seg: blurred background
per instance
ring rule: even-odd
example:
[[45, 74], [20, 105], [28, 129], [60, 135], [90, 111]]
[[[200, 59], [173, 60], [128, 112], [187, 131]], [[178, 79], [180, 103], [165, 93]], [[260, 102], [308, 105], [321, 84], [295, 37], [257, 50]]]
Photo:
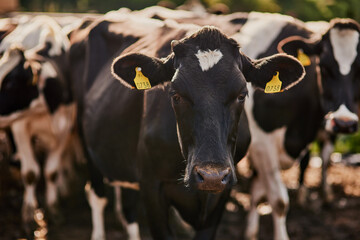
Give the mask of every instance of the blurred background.
[[[293, 16], [304, 21], [329, 20], [336, 17], [348, 17], [360, 21], [360, 0], [200, 0], [207, 8], [222, 7], [226, 7], [230, 12], [243, 11], [255, 11], [276, 12]], [[92, 12], [103, 13], [123, 7], [129, 8], [133, 10], [140, 9], [160, 3], [169, 7], [174, 7], [184, 4], [185, 0], [167, 0], [165, 1], [153, 0], [68, 0], [0, 0], [0, 10], [5, 11], [15, 9], [19, 11], [71, 12]]]

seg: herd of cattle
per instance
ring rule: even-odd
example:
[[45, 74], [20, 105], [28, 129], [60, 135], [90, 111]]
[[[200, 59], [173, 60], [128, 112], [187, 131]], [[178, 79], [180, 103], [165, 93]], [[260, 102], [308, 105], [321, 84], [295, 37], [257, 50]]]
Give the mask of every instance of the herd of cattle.
[[[43, 170], [46, 185], [46, 203], [50, 215], [57, 217], [56, 203], [60, 184], [62, 166], [68, 150], [81, 147], [89, 167], [89, 183], [86, 188], [93, 224], [92, 240], [106, 239], [103, 212], [107, 203], [104, 182], [114, 186], [118, 196], [123, 195], [123, 208], [119, 212], [127, 230], [129, 239], [140, 239], [140, 230], [137, 221], [137, 206], [141, 200], [145, 208], [153, 239], [174, 239], [173, 228], [169, 223], [169, 210], [175, 208], [183, 220], [190, 224], [195, 231], [194, 239], [213, 239], [232, 186], [236, 183], [236, 165], [246, 154], [255, 172], [251, 188], [251, 205], [247, 221], [245, 239], [256, 239], [259, 229], [258, 204], [266, 198], [273, 210], [274, 239], [287, 240], [286, 217], [290, 201], [279, 170], [288, 168], [298, 159], [301, 166], [299, 201], [306, 202], [306, 190], [302, 183], [304, 171], [309, 161], [309, 146], [320, 133], [324, 140], [323, 161], [327, 162], [332, 147], [330, 140], [339, 133], [355, 133], [358, 125], [357, 104], [360, 92], [360, 26], [356, 21], [349, 19], [335, 19], [328, 23], [305, 23], [288, 16], [258, 12], [217, 15], [151, 7], [140, 11], [118, 10], [107, 14], [64, 21], [45, 16], [1, 19], [0, 68], [0, 127], [6, 131], [13, 146], [13, 157], [20, 160], [24, 191], [22, 217], [25, 224], [29, 224], [38, 205], [35, 190], [42, 171], [36, 157], [33, 141], [35, 135], [48, 151]], [[324, 189], [330, 198], [332, 192], [324, 179]]]

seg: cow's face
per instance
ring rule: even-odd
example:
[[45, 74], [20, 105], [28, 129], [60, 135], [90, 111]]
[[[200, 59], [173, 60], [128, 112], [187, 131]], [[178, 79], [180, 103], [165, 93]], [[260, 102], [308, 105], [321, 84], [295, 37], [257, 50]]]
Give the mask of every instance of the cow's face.
[[286, 89], [303, 76], [303, 68], [296, 59], [282, 55], [256, 61], [252, 61], [240, 52], [237, 43], [233, 40], [228, 38], [215, 28], [206, 27], [187, 38], [180, 41], [173, 41], [172, 45], [173, 53], [164, 60], [149, 57], [137, 54], [131, 54], [117, 58], [114, 62], [112, 70], [115, 76], [125, 84], [129, 84], [134, 87], [135, 68], [140, 67], [144, 76], [148, 77], [152, 86], [166, 81], [170, 83], [169, 94], [177, 122], [178, 138], [182, 153], [187, 162], [184, 179], [185, 183], [200, 190], [211, 192], [220, 192], [236, 182], [233, 158], [239, 120], [247, 94], [246, 81], [252, 82], [257, 87], [264, 89], [267, 82], [272, 79], [273, 75], [278, 71], [283, 82], [282, 89]]
[[[357, 107], [360, 91], [360, 38], [360, 27], [356, 22], [350, 19], [334, 19], [330, 24], [329, 30], [317, 41], [313, 43], [307, 43], [302, 47], [304, 51], [310, 55], [317, 55], [319, 60], [319, 65], [321, 80], [318, 81], [321, 94], [321, 100], [325, 114], [324, 125], [326, 130], [332, 133], [352, 133], [356, 131], [358, 124]], [[288, 46], [288, 47], [293, 43], [289, 42]]]
[[325, 129], [330, 132], [351, 133], [356, 132], [358, 124], [357, 107], [360, 90], [359, 86], [360, 82], [360, 56], [359, 34], [360, 28], [355, 25], [348, 25], [341, 22], [333, 25], [328, 32], [323, 38], [319, 45], [321, 78], [323, 94], [323, 103], [324, 109], [327, 114], [325, 117]]

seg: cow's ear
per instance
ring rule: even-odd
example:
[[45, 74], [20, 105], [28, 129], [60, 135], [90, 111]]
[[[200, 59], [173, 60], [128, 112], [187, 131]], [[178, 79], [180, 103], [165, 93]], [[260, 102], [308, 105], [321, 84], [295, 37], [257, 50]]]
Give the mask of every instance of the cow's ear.
[[[113, 76], [118, 79], [121, 83], [130, 88], [146, 89], [171, 80], [174, 74], [175, 70], [173, 66], [173, 56], [171, 55], [164, 59], [160, 59], [152, 57], [137, 53], [133, 53], [118, 57], [114, 60], [111, 68]], [[138, 84], [138, 81], [142, 81], [143, 82]]]
[[[252, 83], [254, 86], [263, 90], [267, 87], [272, 85], [275, 89], [272, 92], [278, 92], [286, 90], [290, 88], [299, 82], [304, 77], [305, 73], [304, 67], [302, 65], [297, 59], [291, 56], [284, 54], [278, 54], [257, 60], [253, 60], [242, 54], [243, 73], [247, 81]], [[279, 84], [278, 80], [282, 82]], [[277, 84], [275, 88], [275, 82]], [[264, 91], [266, 92], [270, 92], [272, 91]]]
[[309, 39], [303, 38], [299, 36], [291, 36], [280, 41], [277, 48], [279, 53], [285, 53], [291, 55], [295, 57], [300, 58], [300, 56], [299, 55], [303, 53], [309, 56], [316, 55], [318, 55], [321, 49], [320, 45], [321, 43], [321, 38], [317, 39], [313, 38], [314, 39]]

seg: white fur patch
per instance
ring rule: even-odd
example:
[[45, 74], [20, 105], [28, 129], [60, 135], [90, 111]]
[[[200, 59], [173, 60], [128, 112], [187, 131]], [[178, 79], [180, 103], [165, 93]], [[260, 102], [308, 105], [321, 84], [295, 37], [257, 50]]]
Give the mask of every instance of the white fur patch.
[[42, 64], [41, 73], [41, 77], [45, 79], [48, 78], [55, 78], [57, 77], [57, 73], [55, 69], [51, 63], [49, 62], [45, 62]]
[[335, 59], [339, 65], [340, 69], [339, 68], [341, 75], [348, 75], [351, 69], [351, 66], [355, 59], [358, 54], [357, 50], [357, 46], [359, 42], [359, 32], [352, 30], [348, 29], [342, 30], [335, 28], [330, 30], [330, 41], [332, 45]]
[[50, 17], [46, 16], [38, 16], [31, 19], [30, 21], [19, 24], [13, 31], [2, 40], [0, 47], [0, 52], [4, 52], [14, 43], [21, 44], [24, 50], [35, 51], [43, 47], [46, 42], [51, 42], [51, 47], [49, 51], [50, 56], [60, 55], [62, 50], [61, 49], [65, 50], [69, 48], [70, 44], [68, 39], [66, 35], [61, 31], [61, 27], [57, 24], [55, 20]]
[[353, 113], [343, 104], [331, 115], [335, 118], [357, 121], [359, 120], [357, 115]]
[[285, 25], [295, 20], [291, 17], [278, 14], [251, 12], [248, 17], [248, 20], [242, 28], [240, 32], [233, 35], [232, 38], [236, 40], [240, 44], [242, 52], [243, 52], [248, 56], [252, 58], [257, 58], [259, 54], [260, 54], [266, 51], [270, 45], [279, 34]]
[[174, 81], [178, 76], [180, 67], [182, 66], [180, 64], [179, 68], [176, 69], [175, 74], [174, 74], [172, 79], [171, 82], [175, 82]]
[[59, 75], [58, 74], [56, 70], [53, 65], [49, 62], [43, 62], [41, 66], [41, 71], [38, 83], [38, 88], [41, 90], [43, 90], [45, 86], [46, 80], [48, 78], [55, 78]]
[[105, 235], [104, 216], [104, 211], [105, 207], [107, 204], [107, 199], [105, 198], [101, 198], [96, 195], [94, 191], [91, 187], [89, 183], [85, 186], [85, 189], [88, 195], [88, 201], [91, 208], [92, 218], [92, 225], [93, 229], [92, 231], [91, 240], [105, 240]]
[[207, 71], [219, 62], [223, 55], [219, 49], [215, 49], [217, 50], [212, 50], [204, 51], [200, 50], [195, 54], [199, 61], [200, 66], [202, 70], [203, 71]]
[[34, 209], [37, 208], [38, 204], [36, 197], [36, 186], [34, 185], [30, 185], [26, 184], [25, 186], [23, 198], [24, 199], [23, 201], [24, 203], [22, 204], [27, 205], [33, 207]]
[[128, 224], [127, 229], [127, 230], [129, 237], [128, 239], [131, 240], [138, 240], [142, 239], [140, 237], [140, 232], [138, 223], [134, 222], [135, 223]]
[[324, 118], [326, 118], [325, 129], [326, 130], [330, 132], [334, 131], [333, 130], [333, 127], [332, 120], [336, 118], [337, 119], [341, 119], [351, 121], [358, 121], [359, 119], [357, 115], [353, 113], [343, 104], [336, 110], [336, 111], [329, 114]]
[[329, 27], [329, 22], [323, 21], [307, 21], [309, 22], [305, 22], [305, 27], [310, 30], [315, 34], [319, 34], [319, 36], [325, 34]]

